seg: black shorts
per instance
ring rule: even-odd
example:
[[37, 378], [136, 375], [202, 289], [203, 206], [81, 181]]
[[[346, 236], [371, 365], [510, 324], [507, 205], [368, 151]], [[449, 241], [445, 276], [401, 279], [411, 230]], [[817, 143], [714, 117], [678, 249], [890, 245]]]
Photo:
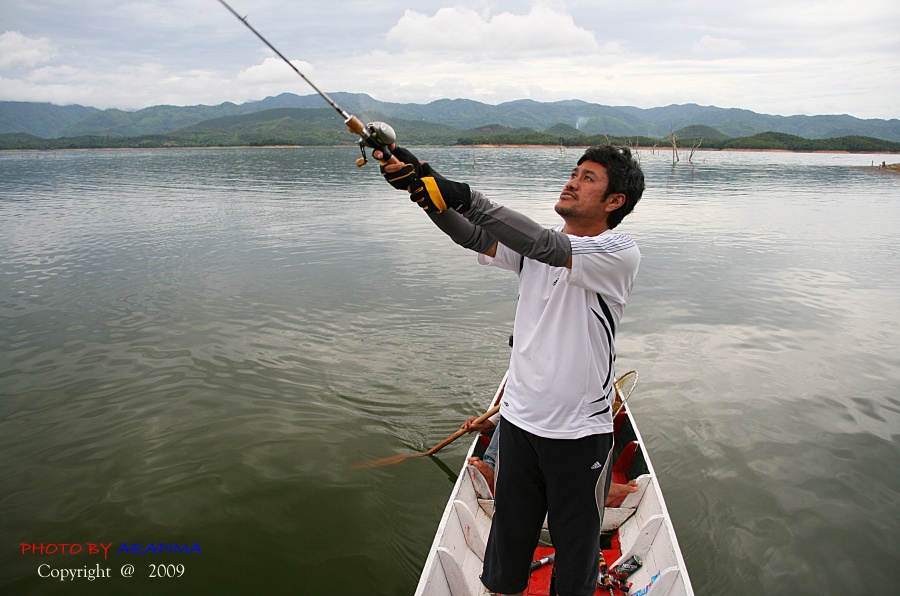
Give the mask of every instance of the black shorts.
[[593, 595], [597, 584], [603, 504], [608, 490], [608, 479], [601, 478], [602, 469], [609, 456], [613, 444], [612, 434], [592, 435], [578, 439], [549, 439], [535, 436], [504, 419], [500, 442], [495, 485], [495, 510], [485, 555], [482, 582], [489, 590], [503, 594], [514, 594], [527, 589], [530, 564], [539, 539], [545, 514], [556, 553], [556, 586], [560, 595]]

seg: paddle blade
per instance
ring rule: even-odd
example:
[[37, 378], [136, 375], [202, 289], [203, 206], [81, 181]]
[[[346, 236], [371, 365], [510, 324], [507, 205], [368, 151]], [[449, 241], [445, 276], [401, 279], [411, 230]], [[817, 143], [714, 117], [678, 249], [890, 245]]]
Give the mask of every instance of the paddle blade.
[[[467, 434], [466, 430], [460, 429], [424, 453], [405, 454], [393, 456], [356, 465], [354, 469], [378, 467], [393, 465], [414, 457], [429, 456], [442, 449], [463, 435]], [[498, 404], [474, 420], [475, 424], [483, 422], [500, 410], [500, 406]]]
[[397, 464], [412, 458], [420, 457], [426, 455], [426, 453], [413, 453], [411, 454], [401, 454], [369, 461], [358, 464], [353, 467], [353, 469], [362, 469], [389, 466]]

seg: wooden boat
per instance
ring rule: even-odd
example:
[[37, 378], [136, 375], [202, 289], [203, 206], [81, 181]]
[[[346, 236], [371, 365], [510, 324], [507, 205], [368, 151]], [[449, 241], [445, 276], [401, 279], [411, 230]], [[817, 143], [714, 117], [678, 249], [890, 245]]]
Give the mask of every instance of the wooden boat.
[[[613, 456], [613, 482], [624, 483], [631, 479], [637, 479], [638, 491], [605, 508], [602, 530], [602, 562], [596, 594], [604, 596], [691, 596], [693, 591], [673, 527], [654, 471], [635, 423], [625, 402], [637, 382], [637, 374], [631, 370], [616, 381], [619, 409], [614, 418], [615, 446]], [[493, 513], [492, 495], [484, 477], [473, 467], [464, 463], [440, 522], [415, 594], [419, 596], [483, 596], [489, 594], [480, 581], [484, 551]], [[551, 594], [553, 548], [545, 528], [532, 565], [532, 573], [527, 595]], [[482, 456], [490, 439], [485, 435], [479, 435], [473, 442], [466, 457]], [[507, 381], [505, 376], [490, 404], [498, 404]]]

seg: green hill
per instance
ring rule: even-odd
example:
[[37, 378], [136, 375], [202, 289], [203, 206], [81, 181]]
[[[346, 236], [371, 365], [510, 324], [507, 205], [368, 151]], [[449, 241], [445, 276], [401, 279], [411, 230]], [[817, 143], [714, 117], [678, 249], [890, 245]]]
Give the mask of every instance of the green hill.
[[575, 138], [584, 136], [585, 133], [567, 124], [557, 124], [544, 131], [548, 134], [561, 137], [562, 138]]
[[95, 108], [77, 105], [59, 106], [47, 103], [6, 101], [0, 103], [0, 132], [7, 133], [25, 133], [40, 137], [50, 137], [55, 136], [56, 132], [101, 111]]
[[515, 128], [498, 124], [490, 124], [473, 128], [466, 131], [462, 134], [482, 138], [494, 137], [493, 138], [517, 135], [531, 134], [535, 132], [533, 129], [525, 127]]
[[231, 115], [248, 113], [256, 109], [227, 102], [216, 106], [155, 106], [134, 112], [110, 109], [94, 113], [61, 129], [53, 136], [68, 137], [87, 135], [122, 136], [132, 136], [164, 134], [180, 128], [215, 118]]
[[[358, 139], [347, 130], [340, 115], [330, 108], [291, 108], [281, 107], [235, 115], [228, 115], [204, 120], [161, 134], [126, 135], [121, 132], [134, 124], [126, 112], [108, 110], [91, 114], [89, 118], [102, 118], [107, 125], [104, 134], [81, 134], [53, 139], [22, 132], [0, 134], [0, 149], [124, 148], [297, 145], [302, 146], [335, 146], [356, 144]], [[498, 124], [488, 124], [463, 130], [459, 127], [416, 119], [400, 119], [369, 110], [365, 119], [389, 121], [398, 133], [398, 142], [402, 145], [561, 145], [578, 146], [611, 143], [633, 146], [671, 146], [671, 134], [655, 137], [642, 135], [586, 134], [584, 130], [565, 123], [557, 123], [542, 130]], [[713, 127], [697, 124], [680, 128], [675, 133], [679, 147], [700, 146], [707, 149], [781, 149], [797, 151], [837, 151], [870, 152], [900, 151], [900, 143], [857, 135], [825, 139], [809, 139], [785, 133], [769, 132], [732, 138]], [[148, 119], [152, 111], [143, 114]]]
[[676, 131], [676, 139], [681, 139], [702, 140], [705, 142], [718, 140], [721, 141], [731, 137], [712, 127], [704, 125], [691, 125], [682, 128]]
[[900, 151], [900, 143], [885, 141], [869, 137], [855, 136], [847, 136], [829, 139], [808, 139], [783, 133], [768, 132], [752, 136], [735, 139], [730, 139], [721, 144], [720, 148], [745, 149], [778, 149], [796, 151], [837, 151], [860, 152], [893, 152]]
[[[345, 109], [366, 121], [378, 118], [394, 124], [398, 122], [415, 122], [454, 127], [462, 131], [492, 124], [555, 134], [550, 128], [562, 124], [588, 135], [635, 136], [662, 138], [690, 126], [711, 127], [727, 137], [747, 137], [771, 131], [812, 139], [862, 136], [900, 142], [900, 119], [861, 119], [846, 115], [787, 116], [765, 115], [742, 109], [684, 104], [646, 109], [627, 106], [609, 106], [577, 100], [550, 102], [519, 100], [493, 105], [465, 99], [442, 99], [426, 104], [405, 104], [379, 101], [365, 94], [335, 92], [330, 95]], [[165, 134], [212, 119], [243, 115], [275, 109], [328, 109], [321, 98], [314, 94], [303, 96], [284, 94], [238, 105], [226, 102], [215, 106], [155, 106], [133, 112], [24, 102], [0, 102], [0, 132], [25, 132], [41, 137], [69, 137], [89, 135], [130, 136]]]

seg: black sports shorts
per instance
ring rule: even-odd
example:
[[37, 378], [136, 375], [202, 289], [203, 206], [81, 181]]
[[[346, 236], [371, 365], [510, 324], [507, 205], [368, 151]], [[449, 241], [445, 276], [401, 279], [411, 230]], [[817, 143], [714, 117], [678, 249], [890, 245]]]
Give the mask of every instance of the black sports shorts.
[[[613, 444], [612, 434], [592, 435], [578, 439], [548, 439], [531, 434], [504, 419], [501, 433], [495, 483], [495, 511], [487, 546], [481, 579], [486, 589], [503, 594], [514, 594], [527, 589], [530, 564], [539, 539], [545, 515], [556, 554], [556, 586], [560, 596], [577, 595], [593, 596], [597, 584], [603, 504], [608, 490], [608, 479], [601, 479], [602, 469], [609, 456]], [[598, 482], [602, 498], [598, 508]]]

